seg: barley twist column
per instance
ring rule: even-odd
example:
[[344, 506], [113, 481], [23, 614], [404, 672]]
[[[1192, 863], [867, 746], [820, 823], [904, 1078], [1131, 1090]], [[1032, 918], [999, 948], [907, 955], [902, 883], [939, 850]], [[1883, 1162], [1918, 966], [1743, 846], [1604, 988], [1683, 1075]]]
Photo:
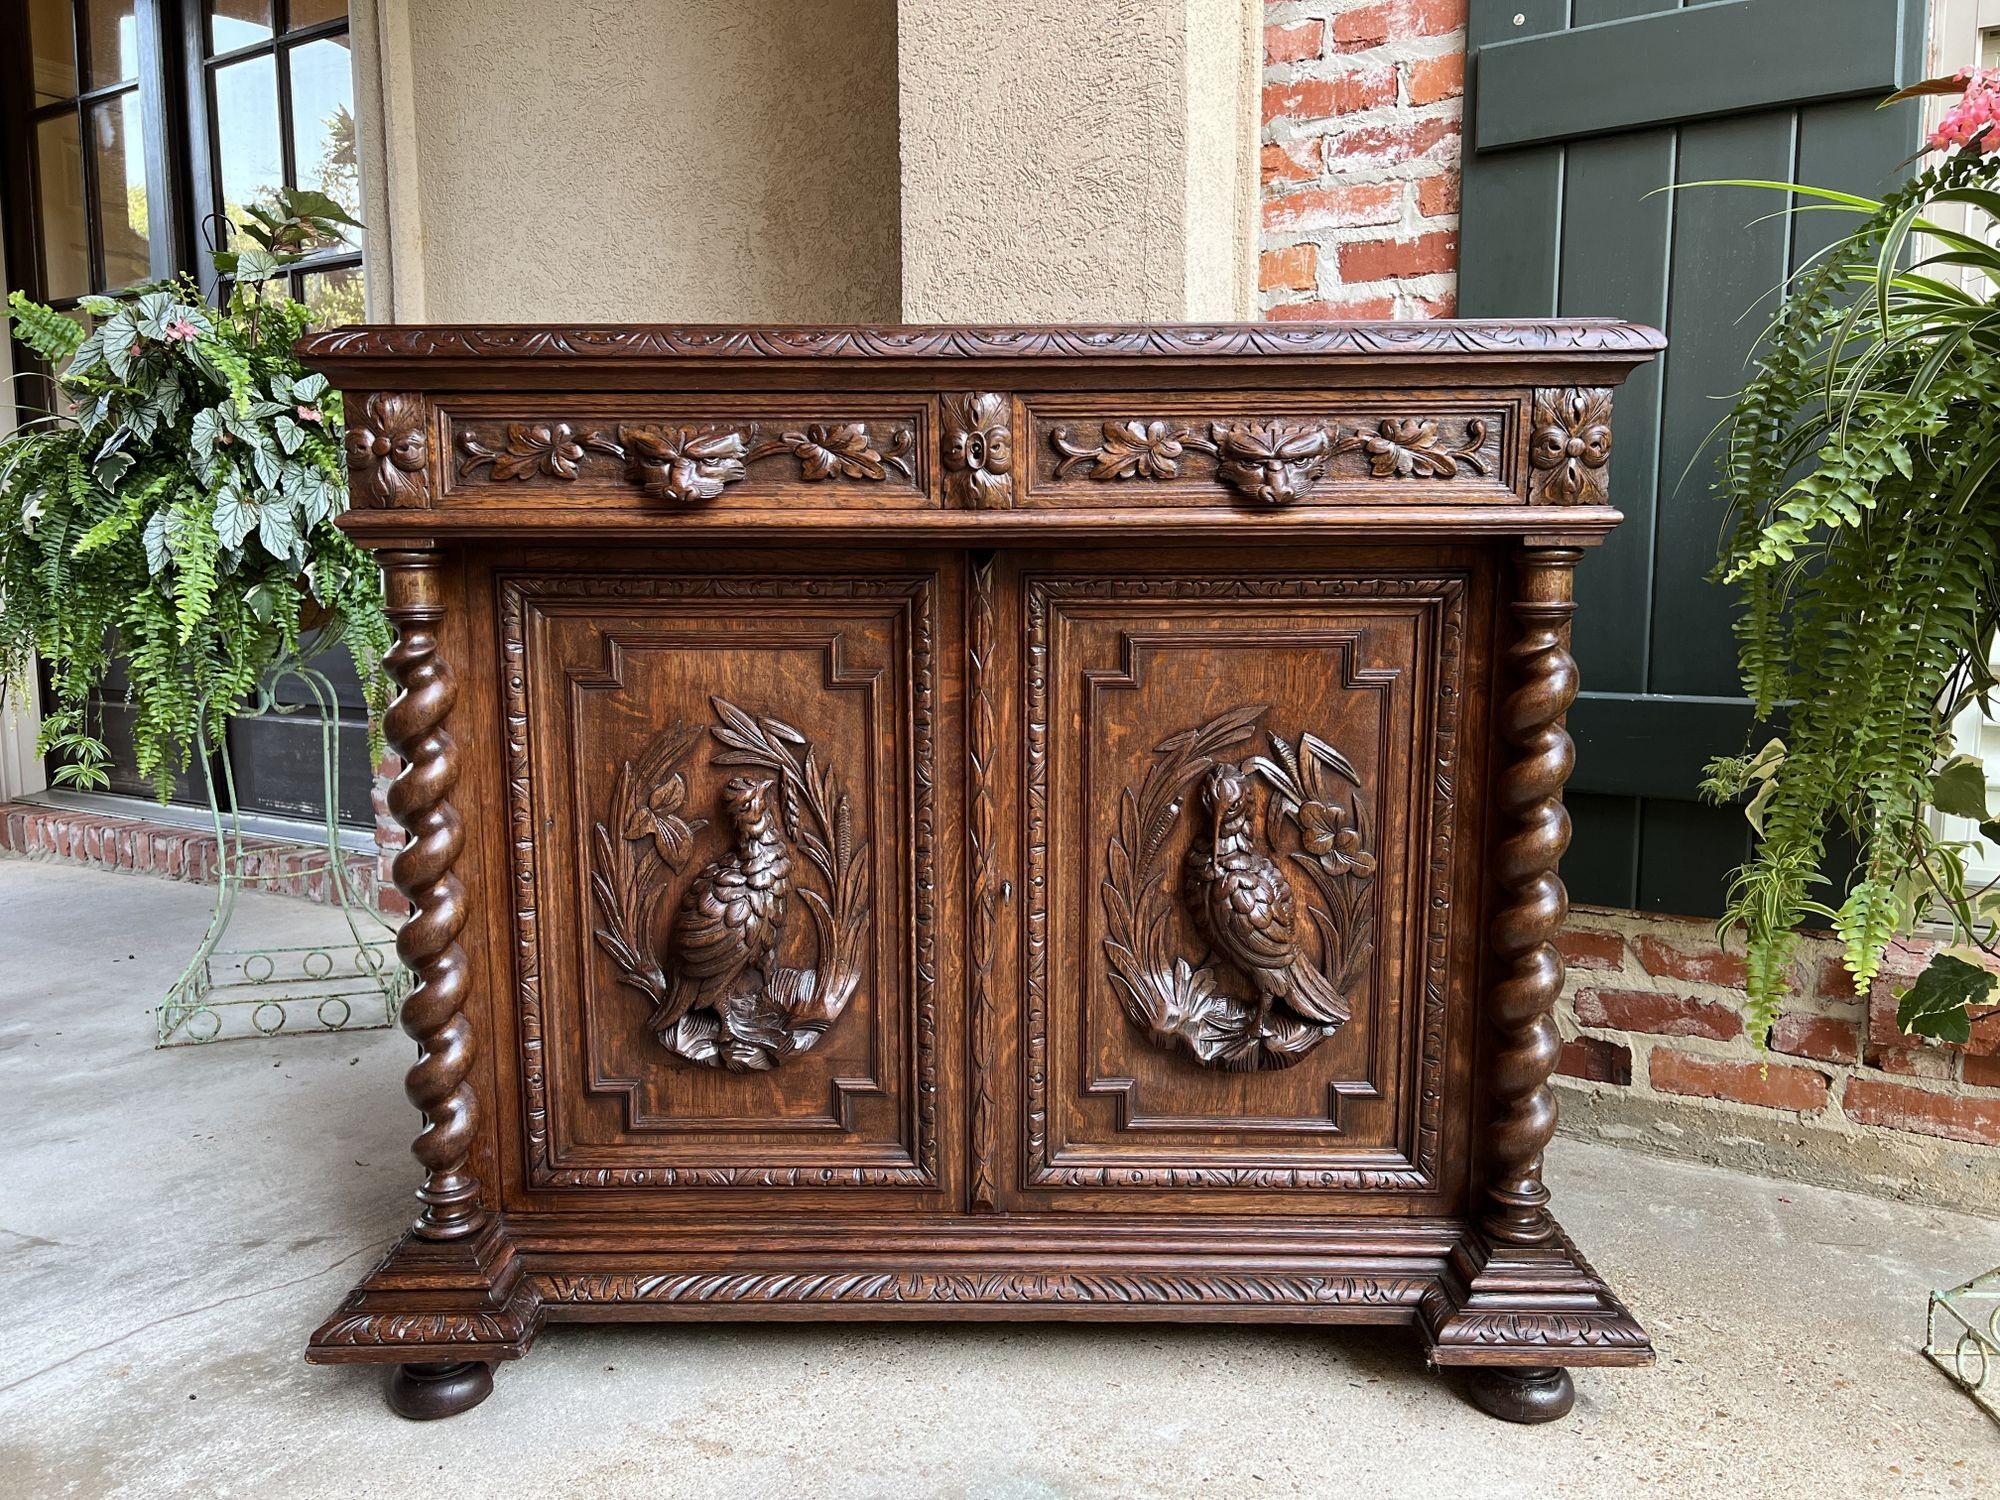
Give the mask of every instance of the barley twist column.
[[478, 1179], [467, 1169], [475, 1121], [475, 1099], [468, 1078], [474, 1052], [474, 1033], [465, 1013], [468, 960], [456, 940], [466, 921], [465, 893], [452, 871], [464, 843], [460, 818], [448, 799], [458, 774], [455, 744], [444, 728], [457, 696], [456, 677], [438, 654], [435, 625], [444, 615], [439, 561], [426, 551], [381, 553], [388, 614], [399, 636], [385, 663], [400, 691], [384, 717], [388, 741], [405, 762], [388, 795], [389, 809], [409, 839], [393, 861], [393, 882], [413, 908], [398, 934], [398, 955], [418, 980], [401, 1011], [403, 1028], [419, 1043], [419, 1059], [406, 1076], [406, 1095], [423, 1113], [425, 1123], [411, 1149], [427, 1173], [417, 1195], [424, 1205], [413, 1232], [427, 1239], [450, 1240], [470, 1235], [483, 1226]]
[[1497, 798], [1503, 833], [1494, 864], [1504, 896], [1490, 932], [1501, 966], [1486, 1009], [1498, 1038], [1487, 1076], [1494, 1117], [1487, 1140], [1485, 1229], [1494, 1240], [1515, 1244], [1541, 1244], [1553, 1235], [1541, 1173], [1543, 1153], [1555, 1130], [1557, 1109], [1549, 1084], [1562, 1044], [1551, 1014], [1563, 980], [1563, 963], [1553, 941], [1567, 913], [1567, 897], [1556, 870], [1570, 839], [1570, 822], [1560, 797], [1575, 757], [1563, 720], [1577, 693], [1577, 673], [1568, 649], [1575, 565], [1582, 554], [1573, 548], [1529, 548], [1519, 555], [1517, 593], [1511, 608], [1520, 633], [1506, 654], [1512, 688], [1499, 709], [1500, 730], [1516, 753], [1499, 778]]

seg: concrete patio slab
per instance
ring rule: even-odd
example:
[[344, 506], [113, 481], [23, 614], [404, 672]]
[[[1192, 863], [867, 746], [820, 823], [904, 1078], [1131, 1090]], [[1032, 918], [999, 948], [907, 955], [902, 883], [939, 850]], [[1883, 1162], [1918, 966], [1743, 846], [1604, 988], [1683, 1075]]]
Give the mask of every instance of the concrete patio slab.
[[[1512, 1429], [1481, 1416], [1422, 1368], [1413, 1340], [1396, 1332], [1150, 1327], [553, 1327], [480, 1409], [441, 1425], [400, 1422], [381, 1405], [378, 1376], [303, 1365], [305, 1335], [410, 1216], [412, 1116], [399, 1100], [410, 1044], [396, 1032], [303, 1036], [155, 1052], [147, 1012], [198, 938], [211, 892], [166, 882], [7, 858], [0, 871], [0, 1496], [961, 1496], [1732, 1496], [2000, 1495], [2000, 1432], [1918, 1355], [1926, 1293], [2000, 1261], [2000, 1223], [1563, 1141], [1549, 1173], [1566, 1225], [1651, 1331], [1662, 1358], [1651, 1372], [1579, 1372], [1575, 1414], [1549, 1429]], [[279, 898], [245, 898], [250, 922], [306, 942], [329, 914]]]

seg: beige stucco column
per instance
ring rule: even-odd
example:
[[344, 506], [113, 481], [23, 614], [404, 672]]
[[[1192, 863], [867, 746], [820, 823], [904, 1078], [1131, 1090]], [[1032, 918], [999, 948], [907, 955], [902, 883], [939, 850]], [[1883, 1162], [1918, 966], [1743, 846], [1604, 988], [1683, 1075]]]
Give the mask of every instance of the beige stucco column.
[[1004, 5], [958, 0], [899, 0], [897, 21], [903, 316], [908, 321], [1024, 321], [1242, 318], [1253, 315], [1260, 4], [1253, 0], [1020, 0]]

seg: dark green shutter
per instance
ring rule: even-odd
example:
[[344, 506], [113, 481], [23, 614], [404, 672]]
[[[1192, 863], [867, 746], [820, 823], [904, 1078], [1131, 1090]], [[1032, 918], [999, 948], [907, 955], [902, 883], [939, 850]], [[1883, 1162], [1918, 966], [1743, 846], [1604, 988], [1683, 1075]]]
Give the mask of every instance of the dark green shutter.
[[1735, 671], [1729, 594], [1708, 581], [1724, 515], [1702, 445], [1736, 387], [1781, 278], [1839, 230], [1845, 215], [1772, 216], [1784, 203], [1774, 194], [1706, 187], [1653, 195], [1663, 185], [1719, 178], [1791, 179], [1880, 197], [1902, 177], [1900, 164], [1920, 147], [1916, 107], [1877, 111], [1877, 100], [1920, 75], [1925, 35], [1925, 0], [1723, 0], [1681, 8], [1674, 0], [1471, 0], [1460, 304], [1464, 316], [1613, 315], [1665, 328], [1670, 350], [1619, 392], [1611, 496], [1628, 519], [1578, 573], [1582, 621], [1576, 648], [1584, 690], [1569, 720], [1579, 754], [1570, 797], [1577, 839], [1563, 870], [1575, 901], [1706, 916], [1720, 911], [1727, 873], [1748, 851], [1741, 811], [1701, 805], [1695, 789], [1707, 758], [1740, 747], [1752, 719]]

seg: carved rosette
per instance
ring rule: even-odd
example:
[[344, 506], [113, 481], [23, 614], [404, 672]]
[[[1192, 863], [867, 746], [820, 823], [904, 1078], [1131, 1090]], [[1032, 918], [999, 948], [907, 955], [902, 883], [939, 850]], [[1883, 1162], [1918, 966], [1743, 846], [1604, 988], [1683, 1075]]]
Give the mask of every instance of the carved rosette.
[[[1156, 1045], [1183, 1050], [1201, 1065], [1227, 1071], [1275, 1070], [1294, 1066], [1349, 1019], [1349, 998], [1364, 981], [1373, 955], [1375, 855], [1369, 850], [1369, 813], [1359, 773], [1334, 746], [1308, 733], [1293, 743], [1266, 731], [1266, 753], [1231, 762], [1254, 737], [1266, 705], [1237, 709], [1162, 742], [1140, 787], [1123, 793], [1102, 887], [1107, 969], [1128, 1019]], [[1183, 895], [1205, 947], [1190, 950], [1179, 945], [1168, 894], [1167, 844], [1197, 789], [1210, 834], [1195, 833], [1186, 863]], [[1247, 781], [1254, 776], [1267, 786], [1260, 832], [1249, 807]], [[1305, 935], [1318, 932], [1317, 954]]]
[[345, 446], [352, 489], [361, 499], [386, 507], [422, 507], [428, 499], [424, 476], [429, 454], [429, 439], [424, 404], [417, 395], [379, 391], [367, 397], [358, 420], [351, 420], [346, 429]]
[[[684, 767], [703, 737], [701, 729], [677, 724], [659, 734], [639, 761], [623, 765], [613, 794], [614, 819], [595, 824], [590, 885], [602, 923], [593, 936], [616, 965], [622, 982], [652, 1002], [652, 1026], [666, 1050], [694, 1064], [734, 1071], [765, 1071], [814, 1046], [842, 1013], [859, 985], [868, 904], [867, 843], [854, 839], [852, 809], [838, 779], [803, 734], [778, 719], [754, 716], [716, 697], [711, 766], [759, 772], [729, 780], [715, 819], [684, 817], [688, 788]], [[813, 921], [815, 956], [810, 966], [788, 967], [783, 950], [788, 904], [794, 890], [795, 854], [818, 875], [821, 888], [797, 887]], [[691, 863], [698, 833], [712, 825], [730, 836], [730, 845], [685, 883], [670, 933], [662, 933], [668, 887]]]
[[444, 616], [439, 561], [431, 552], [382, 553], [387, 614], [397, 630], [397, 641], [385, 660], [386, 670], [401, 690], [384, 715], [386, 738], [405, 764], [388, 791], [388, 809], [409, 838], [393, 860], [393, 883], [413, 908], [397, 935], [398, 955], [418, 981], [401, 1008], [401, 1024], [419, 1045], [419, 1059], [407, 1074], [406, 1091], [426, 1122], [411, 1149], [427, 1172], [418, 1196], [425, 1206], [413, 1232], [428, 1239], [460, 1239], [482, 1227], [478, 1182], [468, 1166], [475, 1125], [475, 1097], [468, 1081], [476, 1039], [464, 1009], [468, 983], [466, 957], [457, 940], [467, 918], [465, 894], [453, 871], [464, 842], [460, 818], [448, 799], [459, 772], [455, 745], [445, 726], [457, 696], [456, 678], [439, 653], [435, 625]]
[[1534, 403], [1534, 427], [1530, 444], [1530, 503], [1568, 505], [1608, 503], [1607, 467], [1612, 445], [1610, 390], [1600, 388], [1538, 389]]
[[1276, 420], [1209, 423], [1204, 431], [1164, 419], [1125, 418], [1104, 422], [1095, 442], [1079, 440], [1066, 426], [1050, 429], [1050, 443], [1059, 456], [1053, 475], [1062, 480], [1080, 472], [1091, 481], [1170, 480], [1181, 477], [1188, 454], [1202, 454], [1214, 460], [1216, 479], [1245, 499], [1266, 506], [1285, 506], [1308, 497], [1336, 457], [1362, 454], [1369, 478], [1447, 480], [1465, 473], [1488, 475], [1492, 465], [1485, 451], [1490, 430], [1482, 418], [1467, 419], [1461, 442], [1449, 442], [1433, 418], [1384, 418], [1372, 433], [1346, 429], [1337, 424]]
[[813, 423], [764, 439], [757, 424], [690, 426], [622, 424], [613, 433], [598, 429], [580, 431], [564, 421], [464, 425], [457, 429], [458, 477], [463, 482], [484, 474], [495, 482], [543, 479], [573, 484], [586, 476], [590, 454], [601, 454], [618, 465], [623, 479], [651, 497], [688, 507], [712, 500], [747, 478], [753, 464], [787, 456], [796, 461], [799, 481], [879, 483], [898, 475], [905, 483], [914, 481], [914, 438], [909, 426], [894, 426], [882, 437], [865, 421]]
[[1486, 1006], [1499, 1041], [1488, 1074], [1494, 1118], [1487, 1140], [1488, 1210], [1484, 1225], [1494, 1239], [1515, 1244], [1539, 1244], [1552, 1234], [1540, 1161], [1556, 1125], [1556, 1102], [1548, 1085], [1562, 1043], [1551, 1013], [1562, 984], [1564, 968], [1554, 941], [1567, 912], [1567, 897], [1556, 870], [1570, 840], [1570, 820], [1560, 798], [1575, 756], [1562, 720], [1577, 694], [1577, 672], [1567, 646], [1575, 567], [1582, 553], [1574, 548], [1524, 550], [1519, 562], [1519, 593], [1511, 608], [1520, 632], [1505, 656], [1513, 687], [1500, 706], [1498, 727], [1516, 754], [1499, 776], [1496, 798], [1504, 832], [1493, 863], [1504, 901], [1492, 919], [1491, 940], [1502, 967]]
[[1013, 441], [1007, 398], [991, 392], [948, 395], [943, 398], [941, 456], [946, 498], [963, 508], [984, 509], [1003, 507], [1007, 502], [1013, 463]]

